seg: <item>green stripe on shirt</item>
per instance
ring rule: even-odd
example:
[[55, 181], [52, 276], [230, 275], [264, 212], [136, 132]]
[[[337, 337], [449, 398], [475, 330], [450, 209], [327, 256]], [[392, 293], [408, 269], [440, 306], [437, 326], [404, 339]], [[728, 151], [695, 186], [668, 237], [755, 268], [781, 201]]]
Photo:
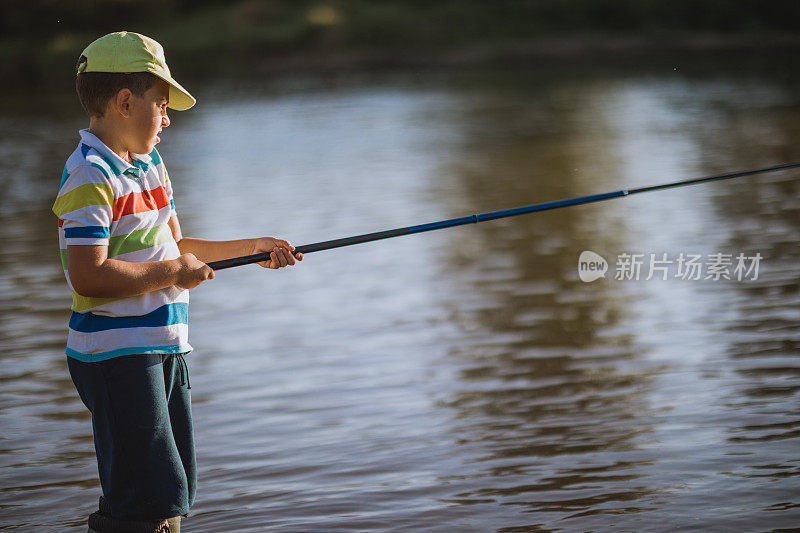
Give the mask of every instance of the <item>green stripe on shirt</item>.
[[163, 224], [152, 228], [147, 228], [133, 231], [129, 234], [118, 236], [112, 236], [109, 241], [108, 254], [109, 258], [174, 241], [172, 233], [167, 224]]

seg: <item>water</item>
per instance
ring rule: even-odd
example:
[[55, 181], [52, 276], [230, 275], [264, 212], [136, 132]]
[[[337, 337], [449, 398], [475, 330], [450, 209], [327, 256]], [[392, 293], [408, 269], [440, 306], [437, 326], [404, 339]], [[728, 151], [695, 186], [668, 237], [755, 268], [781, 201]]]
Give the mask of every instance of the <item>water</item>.
[[[797, 358], [800, 339], [800, 180], [795, 170], [678, 189], [308, 255], [301, 266], [276, 272], [252, 266], [225, 271], [192, 293], [190, 358], [199, 464], [199, 492], [186, 531], [694, 531], [768, 531], [800, 525], [800, 365]], [[171, 173], [184, 234], [216, 239], [275, 234], [300, 244], [475, 213], [800, 159], [800, 83], [783, 71], [751, 67], [706, 70], [504, 71], [281, 82], [259, 86], [197, 84], [198, 108], [175, 114], [159, 148]], [[42, 97], [47, 106], [7, 100], [0, 122], [0, 343], [0, 530], [81, 531], [99, 493], [89, 420], [69, 378], [63, 353], [69, 298], [59, 267], [52, 203], [64, 159], [73, 149], [84, 120], [66, 87], [66, 97]], [[680, 280], [672, 263], [667, 280], [646, 278], [649, 254], [674, 260], [681, 254], [762, 254], [757, 278]], [[586, 284], [578, 278], [578, 255], [590, 249], [610, 262], [605, 278]], [[641, 279], [615, 279], [619, 255], [644, 253]]]

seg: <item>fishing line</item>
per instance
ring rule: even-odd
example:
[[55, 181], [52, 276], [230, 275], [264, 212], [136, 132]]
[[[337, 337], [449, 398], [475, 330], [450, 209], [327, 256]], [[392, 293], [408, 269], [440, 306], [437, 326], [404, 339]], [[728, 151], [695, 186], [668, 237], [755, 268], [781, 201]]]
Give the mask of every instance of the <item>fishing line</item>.
[[[647, 192], [753, 175], [800, 167], [800, 161], [755, 169], [731, 172], [667, 183], [585, 196], [472, 215], [412, 226], [381, 231], [298, 246], [292, 253], [308, 253], [430, 231], [510, 217], [536, 212], [602, 201]], [[270, 252], [255, 254], [207, 263], [214, 271], [270, 260]]]

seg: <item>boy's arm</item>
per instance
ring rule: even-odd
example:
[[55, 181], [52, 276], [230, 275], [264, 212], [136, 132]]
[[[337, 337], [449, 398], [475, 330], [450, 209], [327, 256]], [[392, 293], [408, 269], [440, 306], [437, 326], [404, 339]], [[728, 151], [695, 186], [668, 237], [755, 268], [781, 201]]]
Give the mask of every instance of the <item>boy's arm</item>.
[[275, 269], [294, 264], [303, 258], [302, 253], [294, 256], [291, 252], [295, 248], [286, 240], [269, 237], [222, 241], [216, 241], [187, 237], [183, 237], [177, 216], [172, 216], [169, 221], [169, 226], [182, 254], [192, 254], [205, 263], [241, 256], [264, 252], [271, 252], [269, 261], [259, 263], [262, 267]]
[[99, 166], [86, 163], [77, 166], [63, 181], [53, 208], [63, 230], [63, 238], [66, 249], [68, 276], [73, 289], [81, 296], [99, 298], [120, 298], [134, 296], [169, 287], [191, 288], [214, 276], [213, 270], [190, 254], [185, 254], [174, 260], [142, 263], [133, 263], [109, 258], [110, 227], [113, 222], [113, 205], [116, 200], [115, 191], [106, 172]]
[[134, 296], [169, 287], [174, 285], [184, 289], [189, 289], [195, 287], [207, 279], [215, 277], [213, 270], [188, 252], [173, 260], [139, 263], [116, 260], [107, 258], [108, 247], [104, 245], [72, 245], [67, 247], [69, 276], [73, 289], [81, 296], [103, 298], [120, 298]]

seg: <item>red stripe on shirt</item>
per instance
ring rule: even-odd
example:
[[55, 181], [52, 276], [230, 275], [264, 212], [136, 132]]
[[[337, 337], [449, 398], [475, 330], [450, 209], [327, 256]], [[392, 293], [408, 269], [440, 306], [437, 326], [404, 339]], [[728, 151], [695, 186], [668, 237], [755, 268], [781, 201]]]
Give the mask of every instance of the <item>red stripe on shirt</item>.
[[169, 205], [169, 198], [164, 186], [160, 186], [154, 189], [141, 192], [130, 193], [120, 197], [115, 200], [113, 208], [113, 220], [119, 220], [122, 216], [154, 210], [157, 210]]

